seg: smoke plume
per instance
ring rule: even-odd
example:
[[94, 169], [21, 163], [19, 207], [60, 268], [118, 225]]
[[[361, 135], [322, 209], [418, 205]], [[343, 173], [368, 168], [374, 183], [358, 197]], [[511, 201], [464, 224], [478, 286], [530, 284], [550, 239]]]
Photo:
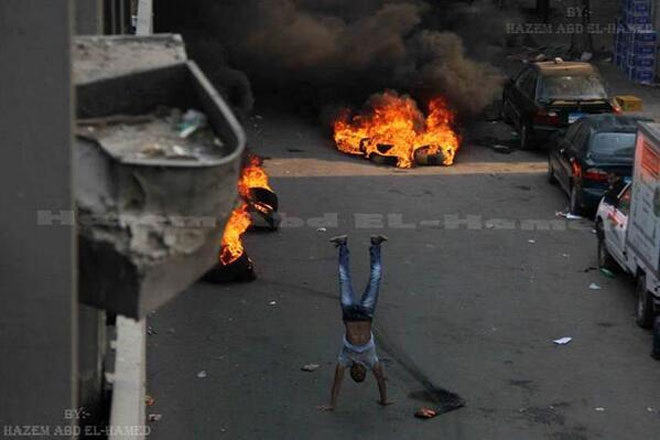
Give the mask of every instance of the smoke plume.
[[[191, 0], [186, 3], [186, 17], [183, 29], [174, 29], [183, 33], [192, 54], [206, 51], [202, 65], [211, 66], [210, 70], [223, 71], [221, 67], [227, 65], [245, 72], [253, 87], [259, 91], [277, 91], [287, 93], [299, 101], [310, 101], [318, 109], [336, 99], [360, 102], [372, 93], [391, 87], [425, 100], [439, 94], [447, 97], [451, 105], [465, 115], [472, 115], [481, 111], [495, 95], [500, 81], [498, 71], [487, 62], [489, 55], [480, 62], [476, 45], [487, 40], [489, 45], [502, 36], [504, 28], [486, 27], [476, 31], [468, 20], [483, 20], [477, 11], [496, 14], [488, 1], [474, 2], [469, 7], [456, 4], [430, 5], [423, 1], [276, 0]], [[217, 43], [219, 48], [209, 53], [209, 40]], [[460, 33], [468, 34], [467, 42], [470, 58]]]

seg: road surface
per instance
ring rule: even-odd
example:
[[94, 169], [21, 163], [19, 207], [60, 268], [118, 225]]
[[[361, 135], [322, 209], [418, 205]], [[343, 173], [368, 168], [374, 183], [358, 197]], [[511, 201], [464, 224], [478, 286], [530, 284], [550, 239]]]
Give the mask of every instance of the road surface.
[[[492, 151], [487, 135], [507, 141], [511, 130], [501, 123], [480, 122], [464, 129], [465, 141], [453, 167], [404, 170], [378, 167], [362, 159], [339, 154], [316, 123], [276, 108], [264, 109], [248, 123], [250, 148], [264, 156], [286, 220], [278, 233], [248, 234], [244, 240], [259, 277], [254, 283], [217, 286], [198, 283], [148, 319], [154, 333], [148, 339], [148, 391], [157, 401], [147, 412], [162, 414], [161, 420], [152, 424], [150, 439], [519, 439], [651, 439], [660, 433], [660, 366], [649, 357], [651, 334], [636, 327], [633, 318], [634, 301], [632, 282], [621, 275], [613, 280], [592, 269], [596, 264], [596, 241], [589, 221], [566, 221], [554, 213], [566, 209], [566, 197], [546, 180], [544, 155], [540, 153], [515, 151], [507, 155]], [[391, 238], [383, 247], [385, 277], [375, 321], [379, 353], [387, 368], [393, 406], [383, 408], [376, 404], [377, 390], [373, 377], [360, 385], [345, 381], [335, 413], [320, 412], [314, 407], [327, 401], [342, 332], [336, 285], [336, 253], [327, 240], [337, 233], [349, 233], [355, 289], [360, 291], [368, 273], [368, 235], [382, 232]], [[413, 418], [414, 411], [425, 404], [423, 378], [463, 396], [467, 406], [426, 422]], [[574, 338], [568, 345], [558, 346], [551, 341], [566, 336]], [[299, 369], [310, 362], [321, 366], [310, 374]], [[588, 288], [594, 282], [601, 290]]]

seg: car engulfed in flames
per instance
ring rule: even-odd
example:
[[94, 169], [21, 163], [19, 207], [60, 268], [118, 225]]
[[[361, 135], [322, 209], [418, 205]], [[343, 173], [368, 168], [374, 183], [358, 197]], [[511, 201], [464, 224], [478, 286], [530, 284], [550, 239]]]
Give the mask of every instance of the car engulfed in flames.
[[409, 95], [400, 95], [396, 92], [388, 90], [381, 94], [374, 95], [366, 102], [363, 110], [357, 113], [346, 108], [333, 123], [333, 135], [336, 146], [341, 151], [349, 154], [362, 156], [374, 160], [388, 159], [399, 168], [410, 168], [416, 165], [452, 165], [461, 140], [453, 128], [455, 117], [444, 98], [438, 97], [430, 100], [426, 116], [419, 108], [414, 100]]

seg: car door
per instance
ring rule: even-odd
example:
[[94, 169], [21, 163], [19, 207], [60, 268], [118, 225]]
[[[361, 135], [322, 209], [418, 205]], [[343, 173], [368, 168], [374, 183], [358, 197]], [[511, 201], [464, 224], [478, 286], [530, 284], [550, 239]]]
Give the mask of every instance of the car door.
[[529, 74], [522, 79], [519, 89], [520, 93], [519, 102], [519, 112], [518, 127], [521, 128], [524, 124], [528, 124], [536, 110], [536, 93], [538, 73], [537, 73], [536, 69], [530, 68]]
[[532, 67], [528, 67], [522, 71], [514, 81], [512, 85], [509, 89], [509, 101], [511, 105], [511, 116], [515, 126], [520, 127], [526, 98], [523, 89], [526, 84], [528, 84], [530, 78], [534, 73]]
[[566, 192], [570, 192], [570, 189], [574, 173], [574, 162], [578, 159], [576, 158], [578, 149], [576, 145], [579, 142], [583, 135], [585, 127], [583, 123], [578, 122], [570, 127], [564, 140], [560, 142], [559, 149], [557, 153], [557, 178], [561, 186]]
[[556, 179], [561, 183], [565, 178], [565, 171], [562, 167], [560, 159], [563, 152], [570, 141], [575, 135], [578, 126], [572, 125], [563, 136], [558, 137], [555, 143], [553, 144], [549, 153], [549, 161]]
[[630, 204], [632, 189], [632, 185], [628, 184], [622, 191], [618, 197], [615, 206], [608, 213], [604, 230], [608, 249], [611, 255], [623, 265], [626, 259], [625, 250], [624, 246], [626, 237], [627, 225], [630, 209]]

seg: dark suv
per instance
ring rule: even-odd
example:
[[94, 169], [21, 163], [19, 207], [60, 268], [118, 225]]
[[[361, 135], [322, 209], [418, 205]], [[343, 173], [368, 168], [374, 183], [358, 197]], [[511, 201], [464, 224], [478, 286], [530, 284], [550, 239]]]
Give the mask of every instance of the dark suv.
[[585, 114], [602, 113], [620, 113], [620, 108], [609, 98], [597, 68], [589, 63], [579, 62], [567, 62], [557, 59], [554, 61], [538, 62], [527, 65], [504, 86], [503, 97], [502, 116], [505, 121], [515, 126], [520, 136], [520, 148], [524, 149], [545, 144], [552, 134], [567, 127]]

